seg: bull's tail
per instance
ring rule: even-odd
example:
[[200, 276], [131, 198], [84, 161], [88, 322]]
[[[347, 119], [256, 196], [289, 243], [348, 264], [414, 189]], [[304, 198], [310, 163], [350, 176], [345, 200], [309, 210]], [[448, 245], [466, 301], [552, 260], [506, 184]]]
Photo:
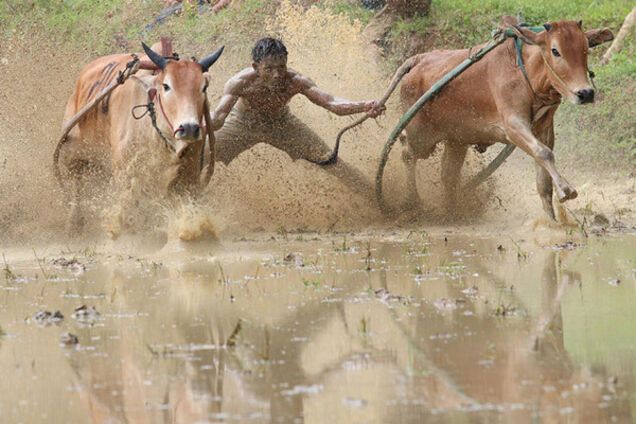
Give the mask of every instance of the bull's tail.
[[[388, 209], [384, 201], [382, 190], [383, 175], [390, 151], [398, 138], [399, 133], [395, 134], [392, 134], [384, 147], [381, 155], [377, 173], [376, 176], [376, 199], [381, 210], [386, 213]], [[406, 60], [395, 73], [391, 83], [387, 91], [388, 97], [395, 89], [403, 77], [411, 71], [419, 62], [421, 58], [421, 55], [415, 55]]]
[[59, 165], [60, 152], [62, 147], [68, 140], [68, 134], [64, 134], [59, 140], [54, 151], [53, 158], [53, 169], [55, 177], [61, 189], [64, 189], [62, 175]]

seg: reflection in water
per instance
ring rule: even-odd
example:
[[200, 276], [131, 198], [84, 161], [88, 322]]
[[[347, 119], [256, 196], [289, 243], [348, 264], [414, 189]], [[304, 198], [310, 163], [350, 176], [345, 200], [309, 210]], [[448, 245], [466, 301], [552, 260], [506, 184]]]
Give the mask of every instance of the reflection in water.
[[[104, 319], [92, 326], [80, 326], [68, 319], [64, 324], [78, 333], [81, 343], [79, 350], [61, 350], [41, 335], [50, 331], [28, 323], [14, 324], [12, 331], [19, 335], [6, 342], [15, 355], [42, 361], [28, 346], [36, 345], [42, 351], [56, 351], [42, 360], [51, 364], [41, 368], [32, 365], [32, 375], [55, 390], [52, 396], [60, 404], [75, 405], [67, 411], [50, 412], [46, 415], [99, 423], [285, 422], [493, 422], [589, 422], [632, 421], [634, 371], [618, 380], [604, 365], [607, 360], [583, 363], [568, 350], [578, 351], [586, 347], [568, 346], [566, 334], [577, 314], [563, 312], [576, 307], [588, 285], [596, 283], [602, 270], [619, 271], [615, 251], [605, 260], [597, 254], [608, 246], [591, 246], [568, 252], [536, 248], [525, 260], [511, 252], [499, 251], [494, 240], [434, 242], [424, 237], [420, 240], [379, 243], [368, 252], [364, 243], [350, 247], [320, 242], [287, 244], [275, 253], [250, 253], [158, 263], [135, 259], [104, 260], [79, 278], [54, 284], [39, 298], [42, 305], [66, 310], [80, 302], [94, 302]], [[38, 282], [32, 282], [4, 295], [14, 308], [0, 309], [0, 318], [29, 314], [34, 309], [23, 300], [45, 288]], [[5, 415], [30, 423], [39, 420], [19, 406], [18, 398], [13, 405], [2, 404]], [[591, 287], [593, 296], [625, 287], [606, 285]], [[621, 240], [616, 251], [634, 251], [634, 240]], [[281, 260], [290, 251], [299, 251], [292, 260]], [[631, 289], [622, 294], [634, 301], [633, 278]], [[25, 384], [16, 376], [10, 383], [20, 388]], [[29, 368], [16, 359], [15, 368]]]

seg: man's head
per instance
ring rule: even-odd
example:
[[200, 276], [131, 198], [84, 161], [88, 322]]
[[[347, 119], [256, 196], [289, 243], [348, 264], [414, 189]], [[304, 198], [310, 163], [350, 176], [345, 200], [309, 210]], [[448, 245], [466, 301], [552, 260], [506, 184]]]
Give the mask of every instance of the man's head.
[[282, 41], [272, 38], [263, 38], [256, 43], [252, 51], [253, 66], [263, 83], [271, 88], [278, 89], [283, 87], [284, 81], [287, 75], [287, 59], [288, 53], [286, 48]]

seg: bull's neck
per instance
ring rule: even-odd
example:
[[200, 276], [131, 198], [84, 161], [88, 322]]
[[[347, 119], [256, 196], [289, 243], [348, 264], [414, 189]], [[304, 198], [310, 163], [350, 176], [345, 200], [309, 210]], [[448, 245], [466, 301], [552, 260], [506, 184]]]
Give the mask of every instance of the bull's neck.
[[538, 46], [525, 45], [522, 54], [525, 67], [534, 95], [543, 103], [558, 103], [561, 99], [561, 95], [554, 86], [549, 77], [549, 72], [545, 64]]

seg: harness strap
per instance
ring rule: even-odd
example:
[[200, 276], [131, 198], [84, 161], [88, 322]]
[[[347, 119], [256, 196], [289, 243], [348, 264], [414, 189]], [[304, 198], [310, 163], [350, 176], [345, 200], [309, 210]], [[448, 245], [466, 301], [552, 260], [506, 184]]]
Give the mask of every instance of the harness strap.
[[522, 53], [523, 45], [523, 41], [519, 37], [515, 37], [514, 39], [516, 54], [517, 61], [517, 65], [521, 71], [530, 89], [535, 97], [537, 96], [533, 88], [528, 75], [523, 59]]

